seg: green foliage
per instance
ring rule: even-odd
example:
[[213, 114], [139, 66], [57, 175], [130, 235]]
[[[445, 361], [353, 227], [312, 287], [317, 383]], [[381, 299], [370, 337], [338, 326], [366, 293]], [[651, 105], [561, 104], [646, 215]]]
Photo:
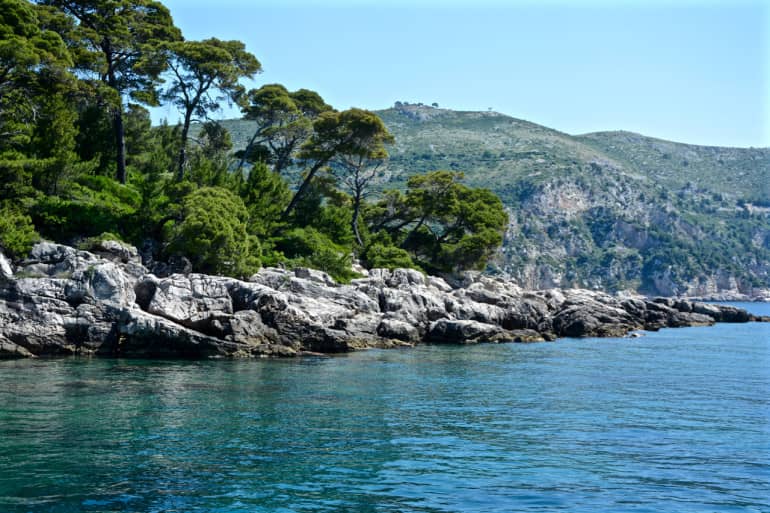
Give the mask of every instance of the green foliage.
[[98, 162], [96, 172], [100, 174], [112, 174], [113, 168], [117, 153], [113, 133], [112, 118], [102, 106], [89, 104], [80, 109], [78, 119], [76, 123], [77, 133], [75, 150], [80, 160]]
[[250, 213], [250, 221], [249, 232], [261, 238], [271, 235], [281, 224], [281, 215], [290, 199], [291, 193], [285, 181], [277, 174], [270, 170], [266, 164], [258, 163], [251, 168], [239, 188], [239, 193]]
[[129, 103], [124, 115], [125, 140], [127, 165], [137, 165], [142, 156], [154, 151], [157, 145], [157, 141], [152, 127], [152, 123], [149, 111], [141, 105], [134, 103]]
[[354, 236], [351, 230], [351, 217], [350, 198], [344, 193], [335, 188], [335, 180], [330, 174], [324, 174], [318, 176], [309, 184], [305, 194], [297, 201], [295, 210], [287, 220], [292, 225], [300, 227], [310, 226], [325, 234], [337, 244], [350, 247], [354, 241]]
[[339, 282], [347, 282], [358, 275], [351, 270], [352, 256], [349, 250], [343, 246], [334, 243], [329, 237], [312, 227], [295, 228], [288, 231], [275, 241], [276, 248], [287, 257], [289, 266], [299, 266], [315, 268], [326, 272]]
[[389, 269], [402, 268], [417, 268], [407, 251], [395, 246], [376, 243], [367, 248], [362, 256], [364, 262], [368, 268], [385, 268]]
[[470, 188], [460, 183], [461, 174], [444, 171], [437, 171], [430, 173], [411, 177], [407, 184], [407, 193], [403, 195], [396, 191], [387, 194], [371, 212], [370, 232], [385, 230], [400, 247], [409, 252], [417, 264], [431, 271], [454, 272], [469, 269], [480, 269], [484, 267], [492, 254], [502, 244], [502, 238], [508, 219], [500, 199], [489, 190]]
[[178, 180], [183, 180], [187, 161], [186, 148], [189, 129], [194, 116], [205, 119], [209, 112], [219, 109], [221, 102], [227, 100], [238, 104], [245, 93], [245, 88], [238, 83], [241, 78], [251, 78], [261, 70], [261, 64], [253, 55], [246, 51], [243, 43], [239, 41], [224, 41], [214, 38], [201, 41], [172, 41], [163, 45], [166, 52], [166, 62], [172, 73], [168, 88], [162, 97], [178, 107], [183, 117], [177, 175]]
[[48, 160], [40, 160], [20, 157], [19, 155], [14, 155], [15, 158], [0, 159], [0, 200], [9, 200], [20, 201], [25, 198], [30, 198], [36, 196], [37, 192], [32, 186], [32, 178], [34, 174], [42, 173], [50, 163]]
[[4, 202], [0, 204], [0, 249], [13, 258], [21, 258], [29, 252], [32, 246], [39, 238], [35, 230], [31, 218], [5, 202]]
[[209, 186], [233, 189], [238, 179], [231, 171], [230, 167], [231, 161], [227, 155], [223, 154], [219, 154], [212, 157], [207, 157], [199, 147], [189, 153], [186, 169], [186, 179], [202, 187]]
[[[369, 159], [380, 160], [386, 156], [384, 144], [392, 141], [392, 137], [385, 127], [381, 119], [375, 114], [369, 111], [354, 108], [341, 112], [329, 111], [321, 113], [314, 121], [312, 134], [301, 147], [298, 157], [308, 164], [309, 168], [303, 175], [303, 180], [284, 214], [289, 215], [306, 192], [318, 172], [336, 158], [348, 158], [359, 161], [358, 167], [367, 167]], [[352, 226], [355, 233], [355, 224], [362, 195], [357, 188], [354, 194]]]
[[246, 161], [253, 162], [261, 161], [271, 164], [278, 175], [292, 165], [297, 151], [312, 133], [312, 121], [321, 113], [333, 110], [316, 92], [304, 89], [291, 93], [281, 84], [268, 84], [248, 92], [248, 105], [243, 108], [245, 119], [256, 121], [257, 126], [241, 156], [240, 168]]
[[[156, 0], [0, 0], [0, 241], [9, 254], [22, 254], [36, 237], [35, 228], [46, 238], [88, 247], [107, 237], [158, 247], [156, 258], [182, 253], [192, 260], [196, 270], [242, 277], [256, 271], [261, 261], [318, 267], [343, 282], [355, 276], [350, 269], [354, 253], [369, 264], [390, 267], [416, 265], [412, 255], [420, 254], [420, 262], [438, 258], [451, 259], [454, 266], [477, 265], [495, 239], [494, 222], [480, 222], [476, 213], [494, 219], [494, 211], [482, 211], [490, 199], [457, 189], [453, 217], [442, 216], [413, 190], [398, 201], [402, 217], [430, 208], [435, 212], [420, 225], [412, 220], [401, 226], [383, 208], [365, 204], [387, 155], [384, 147], [394, 139], [377, 114], [356, 108], [337, 113], [317, 92], [306, 89], [291, 91], [276, 83], [246, 92], [240, 81], [262, 70], [259, 61], [238, 41], [184, 41], [168, 10]], [[259, 126], [232, 133], [223, 124], [206, 120], [224, 102], [239, 104], [247, 118]], [[181, 125], [152, 127], [148, 110], [141, 105], [156, 105], [161, 100], [177, 107], [184, 116]], [[249, 144], [236, 167], [232, 151], [238, 137]], [[372, 234], [364, 221], [371, 215], [384, 223]], [[441, 242], [429, 240], [442, 221], [446, 224]], [[298, 182], [294, 193], [286, 181]]]
[[241, 278], [256, 272], [260, 265], [260, 245], [256, 237], [247, 235], [248, 211], [240, 198], [228, 190], [216, 187], [205, 187], [196, 190], [187, 195], [183, 201], [180, 221], [169, 228], [167, 252], [183, 254], [190, 258], [196, 271], [222, 274]]
[[355, 109], [341, 113], [349, 127], [350, 143], [342, 146], [333, 160], [332, 168], [336, 176], [351, 195], [352, 204], [351, 228], [359, 247], [364, 245], [359, 224], [359, 220], [362, 204], [369, 192], [378, 171], [388, 156], [385, 145], [394, 143], [394, 138], [377, 115], [371, 112]]
[[221, 123], [214, 121], [203, 122], [199, 143], [203, 154], [208, 158], [214, 158], [220, 155], [229, 153], [232, 148], [232, 140], [229, 132]]
[[70, 34], [68, 42], [78, 58], [78, 64], [81, 69], [89, 71], [119, 93], [131, 95], [135, 100], [152, 104], [156, 102], [156, 93], [154, 89], [164, 64], [158, 58], [158, 47], [162, 42], [179, 40], [182, 33], [174, 26], [169, 10], [159, 2], [152, 0], [46, 0], [41, 3], [55, 7], [78, 23]]
[[156, 0], [40, 0], [43, 4], [53, 6], [71, 19], [73, 28], [66, 36], [80, 74], [88, 73], [103, 85], [92, 89], [101, 100], [101, 107], [110, 112], [116, 150], [116, 180], [126, 184], [127, 176], [125, 152], [125, 130], [123, 116], [124, 105], [123, 98], [127, 96], [136, 102], [151, 105], [158, 104], [158, 86], [166, 64], [160, 53], [161, 44], [182, 39], [181, 32], [174, 26], [169, 10]]
[[46, 196], [39, 199], [31, 210], [32, 216], [39, 231], [46, 237], [54, 240], [69, 241], [83, 237], [96, 236], [104, 232], [123, 234], [125, 238], [130, 239], [137, 237], [137, 210], [141, 204], [141, 196], [135, 188], [120, 184], [109, 177], [84, 174], [76, 177], [63, 188], [59, 196]]
[[70, 241], [82, 237], [95, 236], [103, 232], [120, 232], [133, 225], [134, 209], [121, 204], [62, 199], [56, 196], [49, 196], [38, 201], [32, 210], [32, 215], [35, 225], [43, 236], [50, 239], [62, 241]]
[[49, 165], [41, 172], [33, 175], [33, 183], [36, 188], [48, 194], [54, 194], [58, 192], [61, 181], [65, 180], [78, 170], [77, 161], [77, 156], [74, 151], [76, 142], [77, 130], [76, 125], [77, 113], [71, 104], [59, 93], [41, 98], [39, 102], [39, 118], [34, 130], [29, 152], [35, 155], [40, 159], [50, 159]]
[[120, 184], [109, 178], [104, 176], [92, 175], [79, 175], [67, 192], [68, 198], [102, 204], [114, 204], [124, 206], [129, 209], [137, 209], [141, 203], [141, 196], [133, 187]]
[[104, 241], [114, 241], [123, 243], [124, 242], [119, 235], [113, 233], [105, 232], [97, 236], [88, 237], [80, 241], [77, 245], [78, 249], [89, 251], [99, 250], [100, 244]]
[[65, 68], [72, 63], [63, 41], [57, 33], [46, 28], [43, 22], [49, 15], [41, 8], [23, 0], [0, 0], [0, 156], [9, 151], [22, 149], [30, 143], [41, 111], [46, 109], [40, 105], [65, 84], [71, 82], [72, 78]]

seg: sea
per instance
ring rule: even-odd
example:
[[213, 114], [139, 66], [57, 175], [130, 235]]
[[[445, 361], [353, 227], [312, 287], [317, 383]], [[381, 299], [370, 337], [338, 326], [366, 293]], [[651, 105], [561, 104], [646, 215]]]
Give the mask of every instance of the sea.
[[[638, 338], [564, 339], [549, 343], [460, 346], [421, 346], [409, 349], [364, 351], [342, 356], [250, 361], [151, 361], [73, 358], [0, 362], [0, 513], [138, 512], [277, 513], [302, 512], [770, 512], [770, 324], [749, 323], [662, 330]], [[769, 304], [738, 304], [758, 314], [770, 315]]]

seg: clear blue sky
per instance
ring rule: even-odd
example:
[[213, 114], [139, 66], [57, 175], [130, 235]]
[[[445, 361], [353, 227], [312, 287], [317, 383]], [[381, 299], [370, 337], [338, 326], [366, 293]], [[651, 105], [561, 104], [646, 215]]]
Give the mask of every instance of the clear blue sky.
[[[262, 62], [264, 71], [253, 84], [282, 83], [292, 90], [303, 87], [316, 90], [336, 108], [359, 107], [378, 110], [399, 101], [434, 103], [457, 110], [493, 110], [575, 134], [603, 130], [628, 130], [672, 140], [698, 144], [742, 146], [770, 146], [770, 0], [589, 1], [443, 0], [382, 1], [364, 0], [221, 0], [216, 2], [197, 0], [163, 0], [187, 39], [213, 38], [242, 40]], [[153, 117], [177, 118], [171, 107], [156, 110]], [[218, 117], [236, 117], [236, 111], [223, 111]]]

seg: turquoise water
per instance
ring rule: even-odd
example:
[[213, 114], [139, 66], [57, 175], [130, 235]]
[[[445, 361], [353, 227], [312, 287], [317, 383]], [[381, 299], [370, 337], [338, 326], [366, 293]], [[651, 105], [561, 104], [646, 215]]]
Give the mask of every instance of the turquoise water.
[[[394, 512], [624, 511], [675, 512], [770, 511], [770, 324], [751, 324], [666, 330], [636, 339], [561, 340], [555, 343], [438, 347], [364, 352], [342, 357], [275, 361], [178, 362], [74, 359], [0, 362], [0, 512]], [[753, 309], [770, 313], [770, 305], [748, 305]]]

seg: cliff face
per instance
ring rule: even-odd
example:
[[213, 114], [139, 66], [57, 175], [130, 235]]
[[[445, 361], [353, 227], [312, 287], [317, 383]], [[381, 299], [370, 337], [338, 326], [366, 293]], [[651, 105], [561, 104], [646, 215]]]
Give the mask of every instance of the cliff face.
[[8, 263], [0, 277], [0, 359], [42, 356], [85, 355], [133, 357], [182, 357], [186, 358], [292, 356], [308, 353], [336, 353], [371, 347], [391, 347], [426, 343], [527, 342], [553, 340], [558, 337], [623, 336], [634, 330], [760, 320], [742, 310], [680, 300], [649, 300], [639, 297], [619, 297], [581, 289], [526, 291], [509, 281], [471, 273], [452, 283], [408, 269], [374, 269], [366, 277], [341, 286], [322, 272], [306, 269], [287, 270], [264, 268], [248, 281], [190, 273], [157, 277], [142, 266], [135, 248], [104, 240], [96, 254], [50, 243], [37, 244], [26, 261], [15, 269]]
[[671, 195], [663, 191], [653, 197], [631, 181], [597, 171], [596, 182], [584, 180], [579, 184], [571, 177], [532, 187], [514, 201], [510, 213], [511, 221], [504, 246], [494, 263], [501, 272], [510, 276], [523, 286], [536, 288], [573, 286], [604, 290], [631, 290], [650, 295], [743, 299], [770, 297], [770, 250], [770, 223], [765, 215], [743, 216], [735, 212], [720, 212], [715, 209], [709, 214], [692, 210], [692, 205], [704, 205], [702, 201], [686, 193]]
[[[611, 132], [572, 136], [546, 127], [493, 112], [459, 112], [420, 105], [399, 104], [394, 108], [378, 112], [397, 140], [389, 150], [391, 160], [379, 177], [379, 188], [402, 188], [410, 175], [438, 169], [463, 171], [468, 185], [489, 188], [501, 197], [512, 218], [503, 247], [488, 271], [508, 277], [525, 288], [576, 287], [609, 291], [630, 290], [651, 295], [683, 295], [721, 298], [770, 297], [770, 149], [719, 148], [673, 143], [626, 132]], [[227, 121], [236, 147], [242, 146], [251, 129], [245, 121]]]
[[573, 136], [493, 112], [460, 112], [410, 105], [379, 112], [396, 138], [387, 175], [388, 186], [401, 183], [411, 173], [440, 168], [463, 171], [469, 184], [489, 188], [499, 195], [510, 212], [511, 221], [503, 247], [490, 270], [508, 276], [526, 288], [579, 287], [609, 291], [631, 290], [650, 295], [720, 297], [770, 297], [770, 149], [716, 148], [673, 143], [626, 132], [611, 132]]

